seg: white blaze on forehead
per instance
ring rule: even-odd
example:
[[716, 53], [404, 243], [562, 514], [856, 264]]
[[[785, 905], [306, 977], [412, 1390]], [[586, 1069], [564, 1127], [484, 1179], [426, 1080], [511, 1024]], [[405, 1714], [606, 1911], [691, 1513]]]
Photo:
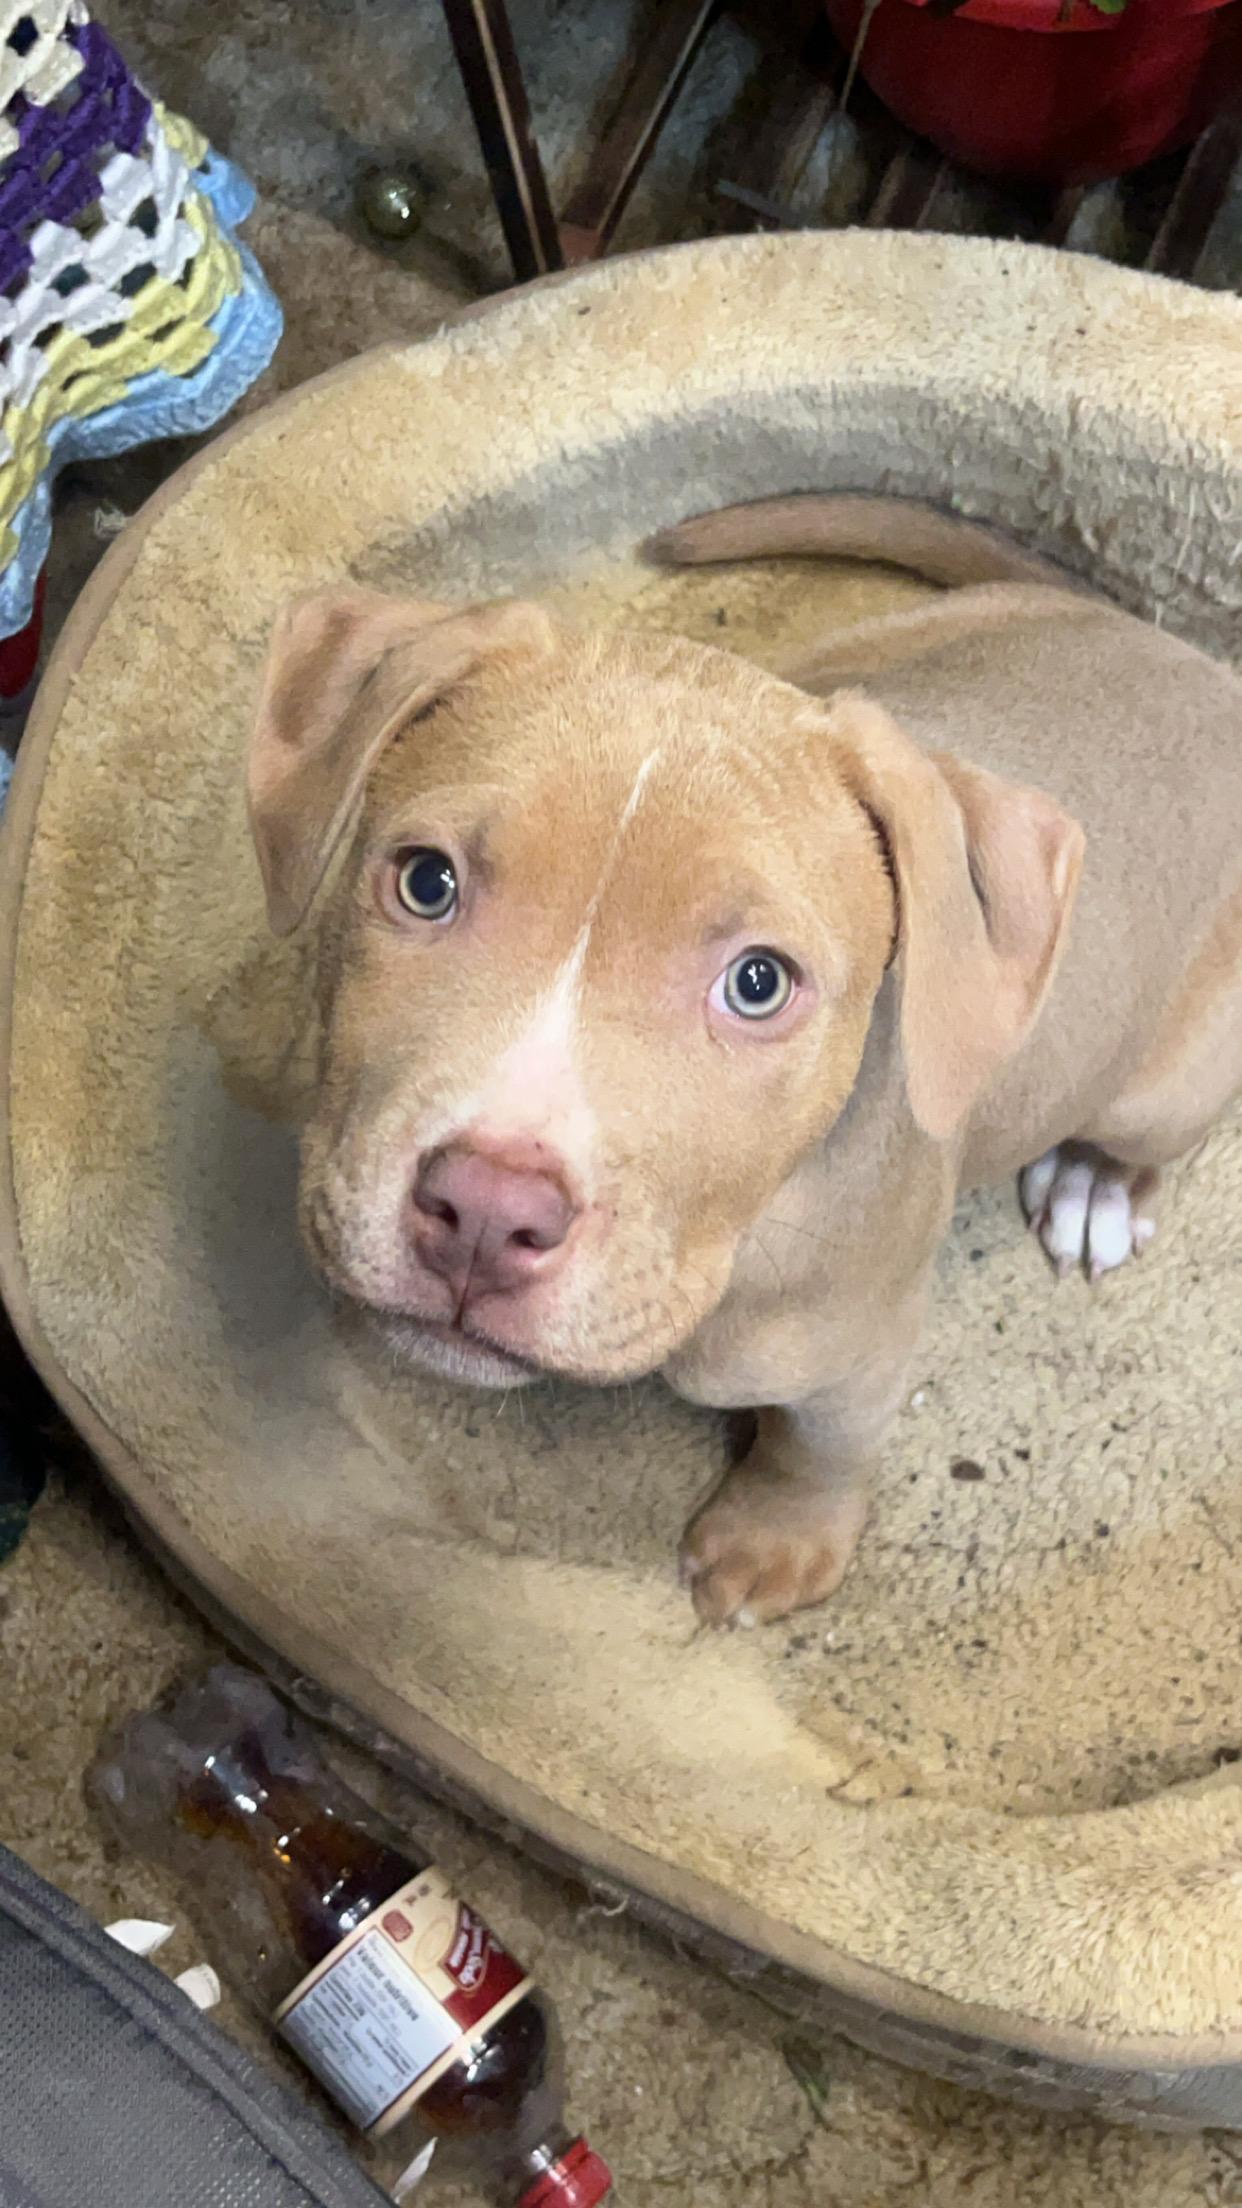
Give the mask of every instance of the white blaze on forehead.
[[592, 932], [602, 899], [614, 871], [622, 842], [638, 808], [651, 773], [663, 747], [657, 745], [642, 762], [622, 812], [598, 881], [589, 901], [580, 932], [552, 992], [554, 996], [565, 983], [576, 996]]
[[[496, 1058], [476, 1091], [451, 1114], [453, 1130], [496, 1138], [519, 1137], [544, 1142], [570, 1169], [584, 1189], [590, 1188], [595, 1157], [597, 1125], [583, 1088], [576, 1047], [582, 974], [594, 924], [627, 831], [634, 818], [661, 748], [657, 746], [644, 759], [629, 793], [575, 943], [548, 990], [541, 996], [525, 1028]], [[440, 1133], [438, 1140], [452, 1139], [450, 1133]]]

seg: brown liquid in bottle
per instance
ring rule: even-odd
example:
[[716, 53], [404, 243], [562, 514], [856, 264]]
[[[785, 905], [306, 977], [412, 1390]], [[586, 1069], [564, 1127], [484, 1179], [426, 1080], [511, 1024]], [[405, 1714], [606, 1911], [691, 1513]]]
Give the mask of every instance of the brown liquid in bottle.
[[[310, 1972], [400, 1889], [429, 1867], [343, 1815], [323, 1788], [271, 1769], [261, 1733], [251, 1728], [217, 1752], [180, 1796], [176, 1815], [185, 1828], [200, 1837], [226, 1837], [244, 1850], [252, 1875], [264, 1886], [274, 1915], [283, 1923], [304, 1972]], [[419, 2107], [428, 2126], [446, 2136], [513, 2131], [525, 2102], [542, 2083], [552, 2044], [545, 1999], [533, 1989], [423, 2095]], [[349, 1805], [369, 1817], [361, 1801]]]
[[[244, 1675], [220, 1668], [211, 1675], [211, 1723], [197, 1709], [187, 1718], [193, 1689], [168, 1722], [173, 1789], [160, 1800], [182, 1842], [205, 1850], [217, 1888], [221, 1882], [221, 1843], [237, 1850], [237, 1873], [224, 1886], [239, 1897], [239, 1922], [269, 1928], [251, 1936], [264, 1942], [252, 1956], [252, 1979], [286, 1994], [430, 1867], [323, 1766], [272, 1695]], [[588, 2208], [609, 2190], [605, 2166], [565, 2130], [560, 2117], [559, 2040], [553, 2009], [539, 1989], [531, 1987], [465, 2041], [461, 2052], [418, 2097], [413, 2112], [427, 2132], [467, 2144], [487, 2162], [503, 2190], [498, 2197], [521, 2208]], [[126, 1751], [101, 1770], [100, 1796], [110, 1797], [113, 1823], [125, 1791]], [[162, 1720], [141, 1719], [130, 1756], [150, 1764]], [[471, 1912], [468, 1921], [503, 1960], [517, 1989], [520, 1973]], [[228, 1684], [244, 1678], [245, 1694], [229, 1702]], [[231, 1726], [220, 1726], [221, 1695]], [[109, 1782], [108, 1769], [122, 1775], [121, 1786]]]

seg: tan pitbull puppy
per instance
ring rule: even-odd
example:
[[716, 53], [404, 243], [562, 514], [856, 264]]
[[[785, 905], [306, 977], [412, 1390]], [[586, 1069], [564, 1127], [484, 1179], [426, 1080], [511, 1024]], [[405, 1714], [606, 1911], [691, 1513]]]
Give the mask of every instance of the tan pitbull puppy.
[[453, 609], [341, 590], [300, 602], [281, 619], [272, 646], [249, 768], [251, 814], [275, 928], [292, 930], [315, 904], [323, 1036], [317, 1097], [302, 1136], [301, 1223], [321, 1273], [416, 1361], [478, 1383], [507, 1386], [549, 1373], [606, 1384], [657, 1370], [692, 1401], [758, 1408], [756, 1443], [690, 1523], [682, 1556], [700, 1616], [714, 1623], [772, 1618], [831, 1593], [856, 1546], [882, 1436], [901, 1400], [938, 1245], [960, 1189], [1021, 1170], [1027, 1211], [1058, 1266], [1114, 1267], [1152, 1233], [1149, 1197], [1159, 1168], [1194, 1144], [1242, 1085], [1242, 685], [1225, 666], [1094, 598], [979, 529], [895, 501], [805, 497], [704, 516], [659, 540], [660, 556], [684, 561], [813, 551], [888, 559], [965, 588], [842, 635], [786, 683], [725, 652], [657, 634], [573, 634], [531, 603]]

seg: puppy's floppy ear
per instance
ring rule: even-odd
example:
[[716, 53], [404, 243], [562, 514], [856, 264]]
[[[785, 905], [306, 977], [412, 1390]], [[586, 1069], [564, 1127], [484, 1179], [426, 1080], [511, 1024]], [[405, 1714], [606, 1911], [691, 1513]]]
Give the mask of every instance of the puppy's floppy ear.
[[961, 1127], [982, 1090], [1026, 1039], [1042, 1007], [1064, 944], [1085, 848], [1082, 829], [1050, 797], [943, 754], [925, 755], [884, 713], [859, 701], [848, 702], [857, 794], [875, 817], [896, 875], [901, 1039], [910, 1106], [924, 1132], [946, 1141]]
[[376, 759], [399, 727], [424, 711], [495, 652], [547, 653], [553, 646], [553, 625], [539, 606], [511, 600], [459, 610], [351, 589], [331, 589], [298, 600], [282, 611], [272, 636], [249, 755], [247, 785], [251, 823], [275, 933], [289, 934], [304, 917]]

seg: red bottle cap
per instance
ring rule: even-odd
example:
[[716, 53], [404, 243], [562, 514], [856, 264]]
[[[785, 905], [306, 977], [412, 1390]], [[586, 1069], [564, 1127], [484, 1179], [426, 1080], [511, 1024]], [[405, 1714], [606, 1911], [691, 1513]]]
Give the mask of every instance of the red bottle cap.
[[548, 2168], [516, 2204], [516, 2208], [593, 2208], [610, 2193], [612, 2186], [611, 2172], [603, 2161], [589, 2146], [585, 2139], [577, 2138], [554, 2165]]

